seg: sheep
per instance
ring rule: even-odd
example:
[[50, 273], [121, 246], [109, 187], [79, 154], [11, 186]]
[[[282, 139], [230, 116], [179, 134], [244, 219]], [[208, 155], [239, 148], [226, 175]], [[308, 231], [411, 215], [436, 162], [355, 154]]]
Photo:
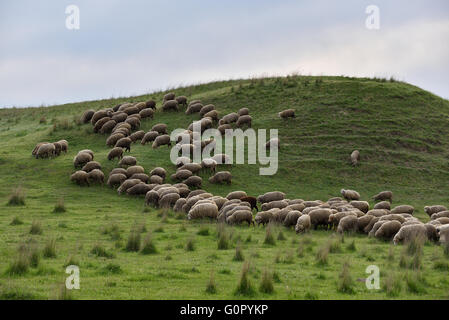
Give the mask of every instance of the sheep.
[[127, 178], [127, 176], [123, 174], [119, 173], [118, 174], [114, 174], [110, 175], [108, 180], [107, 183], [110, 187], [115, 187], [113, 186], [119, 185], [120, 186]]
[[135, 117], [130, 116], [129, 115], [125, 121], [125, 123], [126, 123], [130, 124], [132, 129], [135, 130], [139, 128], [141, 124], [139, 119]]
[[226, 131], [227, 130], [231, 130], [232, 128], [233, 127], [229, 124], [222, 124], [217, 127], [218, 132], [219, 131], [222, 136], [225, 135]]
[[117, 123], [117, 124], [112, 131], [112, 133], [119, 132], [117, 131], [122, 130], [126, 131], [126, 134], [128, 134], [130, 133], [132, 128], [130, 124], [125, 122], [121, 122], [123, 123]]
[[125, 175], [126, 177], [126, 169], [122, 168], [115, 168], [111, 170], [109, 174], [109, 176], [113, 175], [114, 174], [120, 173]]
[[177, 158], [175, 164], [177, 168], [179, 168], [188, 163], [191, 163], [191, 159], [187, 157], [182, 157], [182, 156]]
[[270, 211], [260, 211], [262, 212], [258, 212], [255, 217], [255, 221], [259, 226], [260, 224], [264, 225], [270, 222], [271, 219], [273, 215], [274, 214]]
[[213, 156], [212, 159], [216, 161], [217, 164], [231, 164], [231, 161], [229, 156], [225, 154], [217, 154]]
[[305, 205], [303, 203], [299, 203], [288, 201], [286, 200], [288, 204], [288, 207], [286, 208], [289, 208], [293, 210], [297, 210], [302, 212], [305, 209]]
[[369, 210], [366, 214], [368, 215], [372, 215], [378, 217], [385, 215], [390, 213], [391, 212], [385, 209], [371, 209], [373, 210]]
[[137, 184], [144, 183], [139, 179], [127, 179], [122, 182], [117, 190], [117, 191], [119, 195], [125, 192], [129, 189]]
[[243, 127], [244, 124], [248, 125], [246, 126], [250, 128], [251, 128], [252, 118], [250, 115], [244, 115], [239, 117], [236, 123], [236, 127], [239, 128]]
[[149, 178], [150, 183], [155, 184], [161, 184], [159, 185], [163, 184], [163, 178], [157, 175], [154, 175], [150, 176], [150, 180]]
[[200, 120], [192, 122], [189, 126], [187, 130], [194, 131], [194, 127], [199, 124], [201, 133], [210, 128], [212, 128], [213, 123], [211, 118], [204, 118]]
[[125, 121], [128, 115], [124, 112], [118, 112], [114, 114], [113, 114], [111, 118], [111, 120], [117, 121], [115, 122], [117, 123], [121, 123]]
[[344, 212], [339, 212], [331, 214], [329, 217], [328, 222], [331, 227], [338, 227], [340, 220], [347, 216], [351, 215], [357, 217], [357, 215], [355, 212], [349, 211], [342, 211]]
[[223, 117], [219, 122], [219, 125], [230, 124], [235, 122], [239, 119], [239, 115], [237, 113], [233, 112], [233, 113], [228, 114], [224, 116]]
[[115, 147], [120, 147], [126, 149], [124, 150], [130, 152], [131, 148], [131, 145], [132, 141], [129, 137], [125, 137], [120, 139], [116, 142]]
[[413, 240], [414, 239], [418, 239], [422, 241], [425, 241], [428, 237], [428, 232], [426, 227], [422, 224], [413, 224], [415, 225], [410, 225], [402, 226], [398, 232], [396, 234], [393, 239], [393, 243], [396, 245], [401, 242], [407, 243]]
[[253, 217], [250, 211], [246, 210], [236, 210], [231, 216], [227, 217], [226, 222], [229, 224], [239, 224], [243, 222], [247, 222], [249, 227], [252, 223], [254, 225]]
[[184, 204], [185, 204], [187, 200], [184, 198], [179, 198], [176, 202], [173, 208], [173, 211], [176, 212], [182, 212], [182, 208]]
[[257, 204], [257, 199], [255, 197], [249, 196], [244, 196], [239, 199], [243, 202], [246, 202], [250, 204], [251, 208], [251, 210], [256, 209], [256, 211], [259, 211]]
[[82, 122], [80, 123], [84, 123], [84, 124], [89, 122], [94, 114], [95, 114], [95, 111], [91, 109], [87, 110], [86, 110], [81, 117], [80, 121]]
[[156, 102], [153, 100], [149, 100], [145, 102], [146, 109], [147, 108], [154, 109], [156, 109]]
[[432, 214], [431, 216], [431, 220], [435, 220], [442, 217], [449, 217], [449, 211], [440, 211], [440, 212]]
[[183, 165], [177, 170], [179, 170], [183, 169], [191, 171], [194, 174], [199, 172], [202, 168], [200, 164], [196, 163], [187, 163]]
[[183, 181], [183, 183], [190, 187], [197, 187], [197, 188], [201, 187], [202, 183], [202, 178], [198, 176], [192, 176]]
[[[201, 189], [196, 189], [198, 190], [191, 191], [189, 195], [189, 198], [200, 195], [205, 193], [207, 192]], [[183, 183], [183, 185], [186, 185], [188, 187], [187, 185]]]
[[402, 226], [400, 222], [395, 220], [391, 220], [393, 221], [388, 221], [382, 224], [379, 229], [375, 232], [374, 236], [377, 238], [388, 239], [388, 240], [392, 239], [401, 228]]
[[180, 199], [180, 195], [177, 193], [168, 193], [161, 197], [159, 201], [159, 206], [162, 208], [167, 208], [172, 207], [174, 206], [178, 199]]
[[217, 172], [216, 174], [209, 178], [209, 182], [214, 184], [217, 183], [222, 183], [226, 182], [227, 184], [231, 184], [232, 175], [231, 174], [229, 171], [219, 171], [221, 172]]
[[110, 114], [111, 116], [111, 112], [104, 110], [99, 110], [92, 115], [91, 120], [90, 120], [92, 125], [95, 125], [96, 122], [101, 119], [109, 116]]
[[278, 113], [279, 118], [286, 119], [290, 117], [293, 118], [295, 118], [295, 113], [294, 109], [289, 109], [282, 111]]
[[141, 140], [141, 144], [144, 145], [148, 142], [152, 142], [158, 137], [159, 133], [156, 131], [150, 131], [146, 133]]
[[185, 96], [179, 96], [174, 99], [178, 102], [179, 105], [187, 106], [187, 97]]
[[350, 205], [351, 205], [356, 208], [360, 210], [365, 213], [369, 211], [369, 203], [366, 201], [358, 201], [352, 200], [354, 201], [350, 201]]
[[84, 165], [90, 161], [94, 160], [93, 159], [92, 155], [86, 152], [81, 152], [76, 155], [73, 161], [74, 167], [77, 168], [84, 166]]
[[131, 166], [135, 166], [137, 163], [137, 159], [135, 157], [131, 156], [125, 156], [119, 161], [118, 165], [123, 168], [125, 168]]
[[61, 146], [61, 151], [65, 153], [67, 153], [68, 149], [68, 144], [67, 140], [63, 139], [56, 142], [59, 143]]
[[54, 154], [57, 156], [59, 156], [61, 152], [62, 147], [60, 143], [56, 142], [51, 143], [54, 145], [55, 149]]
[[87, 184], [89, 187], [88, 175], [89, 174], [84, 171], [81, 170], [77, 171], [71, 175], [70, 180], [78, 184], [78, 185]]
[[442, 217], [438, 218], [432, 221], [435, 221], [442, 225], [444, 225], [449, 224], [449, 217]]
[[109, 117], [105, 117], [100, 119], [95, 123], [95, 124], [93, 128], [93, 132], [98, 133], [101, 129], [104, 124], [111, 120], [111, 118]]
[[163, 98], [163, 102], [169, 101], [170, 100], [174, 100], [175, 98], [175, 93], [171, 92], [166, 94], [165, 94]]
[[151, 131], [155, 131], [159, 133], [160, 134], [167, 134], [167, 125], [162, 123], [157, 123], [159, 124], [155, 124], [151, 129]]
[[218, 121], [219, 117], [219, 115], [218, 111], [214, 110], [213, 110], [211, 111], [210, 111], [204, 115], [204, 118], [210, 118], [214, 121]]
[[391, 213], [404, 213], [413, 214], [414, 210], [414, 207], [409, 205], [400, 205], [398, 206], [397, 206], [391, 210]]
[[88, 173], [88, 179], [94, 182], [97, 182], [101, 184], [104, 184], [104, 173], [99, 169], [94, 169]]
[[125, 137], [125, 135], [124, 134], [119, 132], [120, 133], [116, 133], [112, 134], [108, 137], [106, 141], [106, 145], [111, 147], [115, 145], [118, 140]]
[[154, 187], [150, 185], [143, 183], [139, 183], [130, 188], [126, 191], [128, 195], [144, 195]]
[[174, 180], [184, 180], [188, 178], [193, 175], [191, 171], [187, 170], [177, 170], [176, 173], [171, 175], [171, 179]]
[[386, 201], [388, 200], [391, 204], [393, 200], [393, 193], [390, 191], [383, 191], [379, 193], [378, 194], [373, 196], [374, 201]]
[[36, 145], [33, 150], [32, 153], [33, 156], [36, 156], [38, 150], [40, 146], [41, 146], [45, 144], [49, 144], [51, 142], [41, 142], [37, 144]]
[[250, 212], [250, 208], [242, 203], [234, 203], [234, 204], [227, 206], [222, 210], [219, 212], [218, 221], [221, 222], [226, 222], [226, 219], [232, 215], [235, 212], [239, 210], [242, 210]]
[[368, 235], [370, 237], [374, 237], [376, 232], [377, 232], [377, 231], [384, 223], [388, 222], [387, 220], [383, 220], [383, 221], [379, 219], [373, 226], [369, 232]]
[[162, 108], [163, 111], [169, 111], [173, 110], [175, 111], [179, 111], [178, 104], [177, 100], [168, 100], [163, 103]]
[[277, 149], [280, 150], [280, 143], [279, 138], [274, 138], [270, 139], [265, 145], [265, 147], [267, 150], [271, 149], [271, 145], [272, 146]]
[[41, 158], [50, 158], [55, 152], [55, 146], [51, 143], [48, 143], [41, 145], [38, 149], [36, 153], [36, 159]]
[[249, 109], [245, 107], [246, 108], [243, 108], [239, 109], [237, 113], [238, 113], [238, 116], [249, 115]]
[[206, 158], [201, 161], [201, 167], [204, 169], [210, 169], [210, 171], [215, 173], [216, 169], [217, 163], [214, 159], [210, 158]]
[[215, 106], [213, 104], [209, 104], [204, 106], [200, 109], [199, 113], [201, 117], [203, 117], [209, 112], [213, 110], [215, 110]]
[[227, 194], [226, 199], [231, 200], [236, 199], [240, 199], [247, 196], [247, 193], [244, 191], [234, 191]]
[[443, 225], [445, 226], [438, 226], [436, 229], [440, 244], [444, 245], [448, 245], [449, 243], [449, 226], [447, 225]]
[[360, 199], [360, 195], [357, 191], [351, 190], [349, 190], [341, 189], [340, 192], [345, 199], [349, 201], [352, 200], [358, 200]]
[[199, 103], [190, 103], [185, 112], [186, 115], [190, 115], [191, 114], [200, 112], [203, 106], [203, 104]]
[[92, 150], [88, 149], [84, 149], [80, 151], [79, 150], [78, 154], [85, 153], [87, 153], [91, 155], [93, 161], [94, 159], [94, 154]]
[[315, 209], [308, 213], [310, 217], [311, 221], [311, 225], [316, 229], [320, 226], [322, 225], [326, 227], [327, 228], [329, 224], [328, 222], [329, 220], [329, 216], [333, 213], [331, 209]]
[[363, 230], [363, 231], [365, 234], [369, 234], [370, 230], [371, 231], [375, 224], [376, 223], [379, 221], [380, 217], [377, 217], [373, 216], [373, 217], [366, 226]]
[[127, 169], [127, 177], [131, 177], [133, 174], [138, 173], [144, 173], [144, 168], [142, 166], [136, 165], [132, 165], [134, 166], [129, 166]]
[[145, 133], [143, 130], [138, 130], [140, 131], [137, 131], [131, 134], [129, 137], [132, 141], [133, 142], [137, 142], [135, 141], [140, 140], [144, 137]]
[[118, 147], [114, 147], [108, 154], [107, 156], [108, 160], [112, 160], [116, 158], [121, 159], [122, 159], [123, 155], [123, 149]]
[[134, 106], [130, 106], [126, 108], [122, 111], [129, 115], [131, 115], [138, 114], [140, 110], [139, 109], [138, 107]]
[[398, 214], [392, 214], [394, 213], [385, 215], [378, 217], [380, 218], [379, 221], [383, 221], [386, 220], [391, 221], [395, 220], [401, 223], [401, 224], [405, 222], [407, 220], [402, 215]]
[[159, 147], [159, 146], [166, 145], [169, 147], [171, 146], [171, 143], [170, 136], [165, 134], [157, 137], [156, 138], [154, 141], [152, 145], [152, 148], [155, 149]]
[[352, 215], [348, 215], [340, 220], [340, 221], [337, 228], [337, 232], [341, 234], [345, 232], [353, 232], [357, 231], [358, 223], [358, 219], [357, 217]]
[[295, 210], [291, 210], [293, 211], [288, 212], [283, 222], [283, 224], [285, 227], [296, 226], [298, 218], [302, 215], [300, 211]]
[[86, 172], [88, 173], [93, 170], [96, 169], [102, 170], [101, 169], [101, 164], [99, 162], [95, 161], [89, 161], [83, 166], [81, 170]]
[[353, 166], [357, 166], [358, 162], [359, 164], [360, 158], [360, 152], [358, 150], [354, 150], [351, 154], [350, 159], [351, 157], [351, 162]]
[[152, 120], [154, 116], [154, 112], [153, 109], [149, 108], [144, 108], [146, 109], [142, 109], [139, 113], [139, 114], [142, 119], [147, 118], [151, 118]]
[[385, 209], [390, 210], [391, 208], [390, 202], [386, 201], [382, 201], [375, 204], [373, 208], [376, 209]]
[[163, 179], [165, 179], [166, 175], [167, 174], [165, 169], [161, 167], [157, 167], [153, 169], [150, 173], [150, 175], [157, 175], [161, 177]]
[[112, 131], [116, 124], [116, 121], [111, 119], [102, 125], [99, 131], [99, 132], [103, 134], [108, 133], [110, 133]]
[[298, 233], [303, 233], [309, 231], [311, 226], [311, 220], [309, 215], [301, 215], [298, 219], [296, 224], [295, 227], [295, 231], [298, 235]]
[[271, 209], [276, 208], [282, 209], [288, 206], [288, 202], [284, 200], [275, 200], [277, 201], [273, 201], [267, 202], [262, 204], [261, 209], [262, 211], [266, 211]]
[[273, 201], [282, 200], [286, 199], [285, 198], [285, 193], [277, 191], [271, 191], [273, 192], [268, 192], [262, 195], [260, 195], [257, 197], [257, 201], [261, 203], [265, 203]]
[[359, 233], [360, 232], [364, 232], [364, 229], [369, 225], [371, 221], [374, 217], [373, 215], [363, 215], [365, 216], [358, 217], [358, 221], [357, 225]]
[[150, 178], [147, 174], [141, 173], [136, 173], [132, 175], [129, 179], [137, 179], [145, 183], [149, 183], [150, 179]]
[[441, 205], [433, 205], [431, 206], [426, 206], [425, 205], [424, 210], [428, 215], [430, 217], [434, 214], [439, 212], [446, 211], [447, 211], [447, 208], [445, 206]]
[[208, 217], [209, 218], [216, 219], [218, 215], [218, 208], [215, 203], [209, 202], [207, 203], [202, 203], [195, 205], [189, 210], [188, 215], [188, 220], [193, 219], [204, 218]]

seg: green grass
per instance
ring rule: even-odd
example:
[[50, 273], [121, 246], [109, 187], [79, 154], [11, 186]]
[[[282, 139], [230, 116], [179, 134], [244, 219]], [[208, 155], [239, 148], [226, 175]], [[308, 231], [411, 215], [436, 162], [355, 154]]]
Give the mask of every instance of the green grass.
[[[185, 216], [158, 215], [158, 210], [144, 207], [143, 198], [118, 196], [116, 191], [105, 186], [80, 187], [70, 182], [69, 177], [74, 170], [72, 160], [78, 151], [87, 148], [93, 150], [106, 175], [117, 165], [117, 160], [107, 161], [106, 135], [93, 134], [91, 124], [82, 125], [77, 120], [86, 109], [110, 107], [125, 101], [143, 101], [153, 97], [160, 105], [164, 91], [149, 95], [75, 103], [49, 107], [0, 110], [0, 294], [0, 298], [63, 299], [325, 299], [448, 299], [447, 259], [442, 248], [438, 248], [438, 259], [433, 260], [435, 245], [425, 245], [413, 255], [404, 254], [408, 261], [405, 269], [399, 265], [404, 246], [390, 247], [389, 243], [357, 234], [345, 235], [344, 244], [330, 231], [318, 230], [306, 235], [296, 235], [293, 229], [276, 227], [271, 230], [271, 238], [265, 245], [266, 227], [227, 226], [220, 246], [216, 223], [205, 221], [188, 221]], [[372, 206], [371, 195], [385, 189], [394, 191], [394, 205], [411, 204], [417, 209], [416, 217], [428, 221], [422, 207], [431, 204], [448, 204], [447, 191], [449, 187], [449, 102], [416, 87], [402, 82], [363, 78], [290, 76], [292, 77], [224, 81], [173, 89], [176, 94], [214, 104], [222, 116], [245, 106], [249, 108], [254, 128], [278, 128], [281, 142], [278, 172], [273, 176], [258, 176], [259, 165], [233, 165], [226, 169], [233, 173], [232, 185], [215, 185], [208, 182], [209, 173], [203, 172], [203, 189], [222, 197], [231, 191], [242, 190], [253, 196], [274, 190], [284, 191], [288, 198], [326, 199], [338, 195], [341, 188], [357, 189]], [[168, 148], [154, 149], [135, 143], [130, 152], [147, 171], [159, 166], [165, 167], [168, 177], [176, 171], [170, 161]], [[40, 259], [38, 268], [31, 267], [30, 256], [17, 254], [17, 244], [30, 241], [43, 251], [49, 239], [56, 239], [56, 257]], [[169, 130], [186, 126], [200, 116], [156, 111], [155, 120], [143, 120], [141, 129], [147, 131], [156, 123], [167, 123]], [[53, 159], [33, 159], [31, 152], [37, 142], [68, 139], [69, 151]], [[71, 294], [58, 288], [67, 275], [64, 266], [70, 256], [75, 256], [80, 268], [81, 289]], [[369, 290], [357, 279], [366, 277], [365, 268], [373, 264], [380, 267], [382, 290]], [[250, 290], [245, 286], [236, 294], [245, 261], [234, 261], [237, 242], [251, 266], [245, 275], [244, 284], [251, 283]], [[273, 290], [270, 294], [259, 291], [264, 269], [274, 267]], [[338, 291], [338, 285], [349, 278], [341, 267], [350, 260], [351, 294]], [[141, 254], [147, 232], [151, 232], [151, 243], [156, 244], [157, 254]], [[278, 118], [277, 112], [293, 107], [299, 116], [286, 122]], [[130, 232], [143, 238], [139, 249], [126, 250]], [[360, 166], [351, 167], [348, 156], [355, 148], [361, 152]], [[64, 199], [65, 212], [52, 213], [59, 199]], [[413, 273], [418, 271], [426, 275], [424, 287]], [[216, 290], [206, 293], [211, 277]], [[411, 274], [388, 280], [388, 274]], [[274, 263], [279, 253], [279, 263]], [[119, 265], [121, 272], [114, 272]]]

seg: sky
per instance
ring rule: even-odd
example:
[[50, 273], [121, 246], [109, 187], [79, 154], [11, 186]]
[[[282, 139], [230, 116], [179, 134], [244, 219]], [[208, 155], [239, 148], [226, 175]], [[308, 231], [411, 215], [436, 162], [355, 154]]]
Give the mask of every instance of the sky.
[[[310, 0], [296, 1], [236, 0], [219, 1], [209, 0], [156, 1], [146, 0], [68, 0], [1, 0], [0, 5], [0, 107], [21, 107], [47, 105], [143, 94], [173, 87], [219, 80], [290, 74], [317, 75], [343, 75], [361, 77], [392, 77], [413, 84], [447, 99], [449, 94], [449, 0], [369, 0]], [[79, 7], [79, 30], [68, 29], [66, 8], [69, 4]], [[379, 8], [379, 29], [368, 29], [366, 8], [372, 4]]]

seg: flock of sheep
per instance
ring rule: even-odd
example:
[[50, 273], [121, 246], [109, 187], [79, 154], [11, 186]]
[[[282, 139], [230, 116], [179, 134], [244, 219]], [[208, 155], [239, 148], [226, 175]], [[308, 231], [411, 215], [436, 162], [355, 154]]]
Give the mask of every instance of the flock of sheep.
[[[217, 166], [228, 164], [228, 155], [219, 154], [195, 164], [189, 157], [179, 156], [176, 162], [176, 172], [169, 177], [173, 183], [166, 183], [167, 172], [164, 168], [156, 167], [147, 174], [134, 156], [124, 156], [124, 152], [131, 150], [131, 145], [139, 140], [142, 145], [152, 142], [152, 148], [155, 149], [163, 145], [171, 145], [166, 124], [161, 123], [155, 124], [149, 132], [139, 130], [142, 118], [154, 118], [156, 107], [155, 101], [119, 104], [113, 108], [96, 111], [88, 110], [80, 117], [83, 123], [91, 122], [94, 132], [109, 134], [106, 144], [112, 148], [108, 155], [108, 160], [119, 159], [118, 166], [109, 173], [107, 183], [110, 187], [117, 188], [118, 193], [145, 197], [145, 205], [161, 208], [171, 208], [176, 212], [182, 212], [190, 219], [209, 219], [230, 224], [248, 223], [248, 225], [274, 223], [281, 224], [288, 228], [294, 227], [297, 233], [303, 233], [313, 228], [335, 229], [338, 233], [357, 232], [385, 240], [392, 240], [395, 244], [419, 238], [426, 240], [445, 243], [449, 242], [449, 211], [442, 205], [426, 206], [425, 210], [431, 220], [425, 224], [413, 216], [414, 208], [408, 205], [402, 205], [391, 208], [393, 195], [391, 191], [383, 191], [372, 198], [377, 202], [372, 209], [368, 202], [360, 200], [360, 194], [353, 190], [341, 189], [341, 197], [336, 197], [323, 201], [319, 200], [285, 199], [285, 194], [278, 191], [272, 191], [256, 197], [250, 196], [244, 191], [236, 191], [229, 193], [226, 197], [216, 196], [202, 189], [202, 178], [197, 175], [201, 170], [213, 174], [208, 181], [212, 183], [231, 183], [232, 176], [229, 171], [217, 171]], [[181, 106], [187, 107], [185, 114], [199, 113], [202, 119], [198, 121], [202, 132], [216, 125], [221, 134], [232, 128], [232, 124], [239, 128], [244, 126], [251, 127], [252, 118], [247, 107], [226, 115], [220, 118], [215, 106], [211, 104], [203, 105], [198, 99], [187, 104], [187, 98], [169, 93], [163, 97], [162, 112], [179, 111]], [[73, 163], [77, 171], [71, 175], [71, 180], [79, 184], [104, 183], [105, 176], [101, 168], [101, 164], [94, 160], [94, 153], [87, 149], [79, 152], [75, 157]], [[189, 149], [192, 156], [194, 148], [204, 148], [215, 141], [211, 139], [196, 143], [193, 139], [193, 122], [186, 130], [177, 136], [176, 141], [180, 150]], [[67, 151], [67, 141], [63, 140], [52, 144], [46, 143], [39, 143], [33, 151], [33, 155], [40, 156], [56, 154], [57, 144], [61, 144], [59, 151]], [[295, 113], [292, 108], [278, 113], [282, 119], [295, 118]], [[356, 166], [360, 159], [360, 152], [356, 150], [351, 155], [351, 163]], [[279, 139], [267, 141], [266, 148], [275, 143], [280, 148]], [[46, 146], [54, 144], [54, 149]]]

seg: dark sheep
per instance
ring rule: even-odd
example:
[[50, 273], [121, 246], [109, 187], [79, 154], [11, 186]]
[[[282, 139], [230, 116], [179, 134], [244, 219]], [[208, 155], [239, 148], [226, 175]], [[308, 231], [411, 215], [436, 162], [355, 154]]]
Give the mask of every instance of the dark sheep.
[[102, 184], [104, 184], [104, 173], [99, 169], [94, 169], [88, 173], [88, 178], [90, 181]]
[[99, 162], [95, 161], [90, 161], [83, 166], [81, 170], [86, 172], [88, 173], [93, 170], [96, 169], [102, 170], [101, 169], [101, 164]]
[[115, 147], [120, 147], [125, 149], [125, 151], [129, 151], [130, 153], [132, 140], [128, 137], [124, 137], [124, 138], [119, 139], [115, 145]]
[[120, 123], [124, 122], [127, 118], [128, 115], [124, 112], [118, 112], [114, 114], [113, 114], [111, 118], [113, 120], [117, 122], [115, 123]]
[[294, 109], [288, 109], [283, 111], [282, 111], [278, 113], [278, 116], [283, 119], [286, 119], [292, 117], [290, 118], [295, 118], [295, 113]]
[[392, 203], [393, 197], [393, 193], [390, 191], [383, 191], [377, 194], [378, 195], [373, 196], [374, 201], [390, 201], [388, 202]]
[[155, 109], [156, 109], [156, 102], [153, 100], [149, 100], [144, 104], [146, 104], [146, 108]]
[[243, 127], [243, 125], [247, 125], [247, 127], [251, 128], [252, 121], [252, 117], [249, 115], [244, 115], [239, 117], [236, 123], [236, 126], [239, 128]]
[[112, 160], [116, 158], [121, 159], [123, 156], [123, 149], [119, 147], [114, 147], [108, 154], [107, 158], [109, 159], [107, 160]]
[[171, 111], [171, 110], [175, 111], [179, 111], [178, 104], [179, 103], [175, 100], [166, 100], [162, 106], [162, 110], [165, 111]]
[[112, 120], [110, 120], [103, 124], [100, 130], [100, 133], [104, 134], [106, 133], [110, 133], [115, 126], [116, 125], [116, 121], [111, 119]]
[[151, 131], [155, 131], [159, 133], [160, 134], [167, 134], [167, 125], [162, 123], [158, 123], [160, 124], [156, 124], [152, 127]]
[[84, 122], [84, 124], [89, 122], [92, 118], [92, 117], [95, 113], [95, 111], [91, 109], [90, 110], [86, 110], [81, 117], [81, 119], [80, 119], [83, 124]]
[[176, 96], [175, 97], [175, 93], [171, 92], [166, 94], [165, 94], [163, 98], [163, 102], [170, 100], [174, 100]]
[[187, 106], [187, 97], [185, 96], [179, 96], [174, 99], [178, 102], [179, 105]]
[[144, 195], [154, 187], [150, 185], [143, 183], [139, 183], [130, 188], [126, 191], [128, 195]]
[[93, 128], [93, 132], [97, 133], [98, 132], [99, 132], [103, 125], [112, 119], [109, 117], [105, 117], [100, 119], [95, 123], [95, 124]]
[[140, 131], [137, 131], [131, 134], [129, 137], [133, 142], [137, 142], [135, 141], [140, 140], [144, 137], [145, 133], [143, 130], [138, 130]]
[[202, 184], [202, 178], [198, 176], [192, 176], [183, 181], [183, 183], [190, 187], [193, 187], [200, 188]]
[[257, 205], [257, 199], [255, 197], [251, 196], [245, 196], [240, 198], [240, 200], [243, 202], [248, 202], [250, 205], [252, 210], [255, 209], [257, 210], [255, 211], [259, 211], [259, 209]]
[[78, 154], [75, 157], [73, 163], [75, 168], [80, 168], [90, 161], [94, 160], [90, 153], [84, 152], [82, 152]]
[[151, 120], [154, 116], [154, 112], [153, 109], [147, 108], [144, 109], [139, 112], [139, 114], [143, 120], [145, 118], [151, 118]]
[[114, 146], [118, 140], [125, 137], [125, 135], [121, 133], [114, 133], [107, 138], [106, 143], [107, 146]]
[[115, 174], [110, 175], [108, 180], [107, 183], [110, 187], [119, 186], [127, 179], [127, 176], [123, 174], [119, 173]]

